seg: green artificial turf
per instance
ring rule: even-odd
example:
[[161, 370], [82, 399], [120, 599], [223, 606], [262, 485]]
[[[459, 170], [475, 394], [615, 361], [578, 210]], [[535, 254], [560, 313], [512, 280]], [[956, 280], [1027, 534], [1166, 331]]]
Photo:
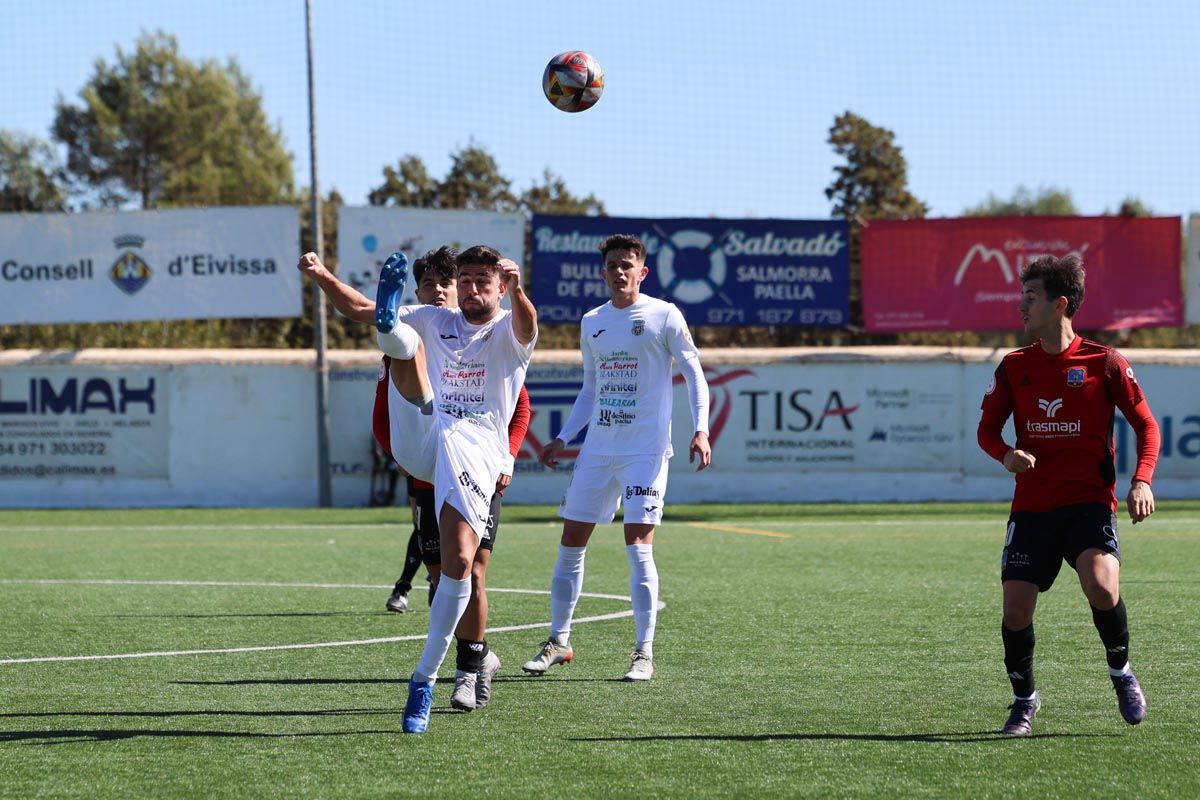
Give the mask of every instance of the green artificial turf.
[[[576, 661], [539, 679], [523, 676], [518, 665], [536, 652], [549, 618], [548, 588], [560, 530], [551, 508], [507, 508], [488, 580], [491, 595], [491, 627], [530, 626], [488, 635], [503, 664], [490, 707], [468, 714], [449, 710], [449, 686], [438, 685], [430, 731], [422, 737], [400, 733], [403, 681], [416, 663], [428, 620], [423, 597], [403, 616], [383, 611], [408, 539], [403, 510], [185, 510], [0, 512], [0, 666], [0, 797], [641, 797], [883, 796], [984, 797], [1185, 797], [1200, 794], [1200, 751], [1192, 740], [1199, 711], [1200, 503], [1162, 502], [1160, 513], [1142, 525], [1123, 525], [1123, 593], [1129, 606], [1132, 660], [1151, 705], [1146, 722], [1133, 729], [1121, 720], [1088, 609], [1069, 568], [1038, 606], [1036, 671], [1044, 704], [1031, 737], [1017, 740], [997, 736], [1011, 696], [1001, 660], [998, 569], [1006, 515], [1003, 505], [673, 506], [655, 539], [663, 603], [654, 653], [658, 674], [649, 684], [622, 683], [634, 637], [630, 617], [579, 623], [572, 636]], [[599, 528], [588, 550], [585, 592], [628, 596], [628, 570], [618, 525]], [[584, 596], [578, 618], [629, 611], [628, 601]], [[143, 654], [324, 643], [329, 647], [179, 655]], [[135, 658], [11, 663], [15, 659], [129, 654]], [[442, 676], [453, 674], [453, 651]]]

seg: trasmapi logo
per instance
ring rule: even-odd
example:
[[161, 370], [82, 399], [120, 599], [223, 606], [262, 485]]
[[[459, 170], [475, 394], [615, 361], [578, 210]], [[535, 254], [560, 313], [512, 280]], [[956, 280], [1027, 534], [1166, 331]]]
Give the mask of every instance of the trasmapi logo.
[[1039, 398], [1038, 405], [1049, 421], [1042, 421], [1026, 420], [1026, 428], [1027, 432], [1049, 438], [1066, 437], [1080, 436], [1082, 426], [1080, 420], [1059, 421], [1056, 418], [1063, 406], [1063, 398], [1057, 398], [1050, 400]]
[[1038, 404], [1039, 408], [1046, 414], [1047, 418], [1053, 419], [1062, 407], [1063, 403], [1062, 398], [1057, 398], [1053, 400], [1039, 399]]

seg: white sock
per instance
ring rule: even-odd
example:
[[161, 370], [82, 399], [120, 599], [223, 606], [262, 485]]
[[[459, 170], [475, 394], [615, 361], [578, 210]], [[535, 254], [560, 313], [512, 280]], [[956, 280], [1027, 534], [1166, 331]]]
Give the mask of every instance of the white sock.
[[1132, 674], [1131, 665], [1127, 662], [1121, 669], [1114, 669], [1110, 667], [1108, 669], [1111, 676], [1118, 677], [1126, 676]]
[[417, 353], [420, 341], [420, 335], [411, 326], [398, 321], [391, 332], [387, 333], [377, 332], [377, 339], [380, 349], [388, 356], [401, 360], [412, 360]]
[[429, 629], [426, 643], [420, 659], [414, 671], [414, 679], [420, 681], [435, 681], [439, 669], [447, 654], [454, 631], [465, 610], [470, 598], [471, 586], [470, 575], [462, 580], [456, 580], [443, 573], [440, 578], [435, 596], [429, 612]]
[[659, 581], [656, 565], [654, 561], [652, 544], [637, 544], [625, 546], [630, 566], [630, 588], [638, 647], [651, 656], [656, 624]]
[[586, 547], [568, 547], [560, 544], [551, 585], [551, 615], [550, 638], [559, 644], [566, 644], [568, 640], [574, 611], [581, 593], [584, 577], [584, 568]]

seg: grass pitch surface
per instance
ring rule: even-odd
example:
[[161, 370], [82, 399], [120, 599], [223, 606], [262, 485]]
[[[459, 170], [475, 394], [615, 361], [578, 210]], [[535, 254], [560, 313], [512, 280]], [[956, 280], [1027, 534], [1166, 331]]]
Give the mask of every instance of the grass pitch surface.
[[[546, 634], [549, 582], [560, 530], [551, 508], [507, 508], [488, 580], [493, 592], [491, 627], [489, 642], [504, 662], [490, 707], [473, 713], [450, 712], [447, 681], [438, 686], [430, 732], [420, 737], [399, 732], [404, 685], [422, 646], [428, 615], [418, 588], [410, 614], [387, 614], [382, 607], [400, 566], [408, 531], [403, 510], [192, 510], [1, 512], [0, 520], [0, 797], [158, 797], [698, 797], [702, 796], [1183, 797], [1200, 795], [1200, 751], [1193, 740], [1199, 710], [1200, 504], [1165, 501], [1151, 521], [1121, 528], [1134, 662], [1151, 710], [1137, 729], [1122, 722], [1086, 603], [1068, 567], [1039, 606], [1037, 673], [1044, 704], [1031, 737], [1017, 740], [997, 736], [1011, 696], [1001, 660], [998, 569], [1007, 511], [1000, 505], [876, 506], [675, 506], [655, 539], [662, 591], [653, 682], [623, 684], [634, 628], [629, 616], [576, 625], [574, 663], [534, 679], [519, 672]], [[584, 592], [628, 596], [628, 571], [618, 526], [601, 526], [589, 547]], [[628, 601], [584, 596], [577, 616], [597, 618], [629, 611]], [[78, 660], [23, 660], [116, 655], [137, 657]]]

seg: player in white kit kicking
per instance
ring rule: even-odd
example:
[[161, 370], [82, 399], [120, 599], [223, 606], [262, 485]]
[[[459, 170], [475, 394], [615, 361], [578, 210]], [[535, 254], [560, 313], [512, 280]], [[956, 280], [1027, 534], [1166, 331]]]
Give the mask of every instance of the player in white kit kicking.
[[[471, 594], [471, 565], [489, 520], [492, 493], [507, 461], [509, 425], [537, 337], [536, 310], [521, 285], [519, 266], [487, 246], [474, 246], [457, 255], [459, 309], [430, 306], [397, 307], [408, 268], [402, 255], [389, 259], [380, 275], [376, 315], [380, 348], [392, 358], [388, 401], [392, 452], [398, 463], [414, 477], [434, 484], [440, 532], [441, 578], [430, 611], [429, 631], [424, 650], [411, 678], [402, 724], [405, 733], [422, 733], [427, 729], [437, 674]], [[513, 311], [501, 310], [498, 302], [507, 293]]]
[[583, 387], [563, 428], [539, 456], [544, 466], [555, 467], [563, 447], [587, 425], [588, 429], [559, 513], [565, 523], [551, 585], [551, 633], [536, 656], [522, 666], [527, 673], [541, 676], [551, 666], [573, 660], [569, 626], [583, 585], [585, 548], [597, 522], [612, 522], [619, 502], [624, 504], [624, 530], [636, 634], [631, 666], [623, 678], [628, 681], [647, 681], [654, 675], [653, 648], [658, 599], [658, 575], [652, 552], [653, 533], [662, 516], [671, 446], [672, 357], [687, 383], [694, 430], [688, 457], [701, 471], [711, 464], [708, 424], [709, 393], [696, 348], [680, 311], [674, 304], [640, 294], [640, 286], [647, 273], [645, 245], [635, 236], [613, 235], [601, 242], [605, 279], [612, 300], [583, 316], [580, 336], [584, 373]]

